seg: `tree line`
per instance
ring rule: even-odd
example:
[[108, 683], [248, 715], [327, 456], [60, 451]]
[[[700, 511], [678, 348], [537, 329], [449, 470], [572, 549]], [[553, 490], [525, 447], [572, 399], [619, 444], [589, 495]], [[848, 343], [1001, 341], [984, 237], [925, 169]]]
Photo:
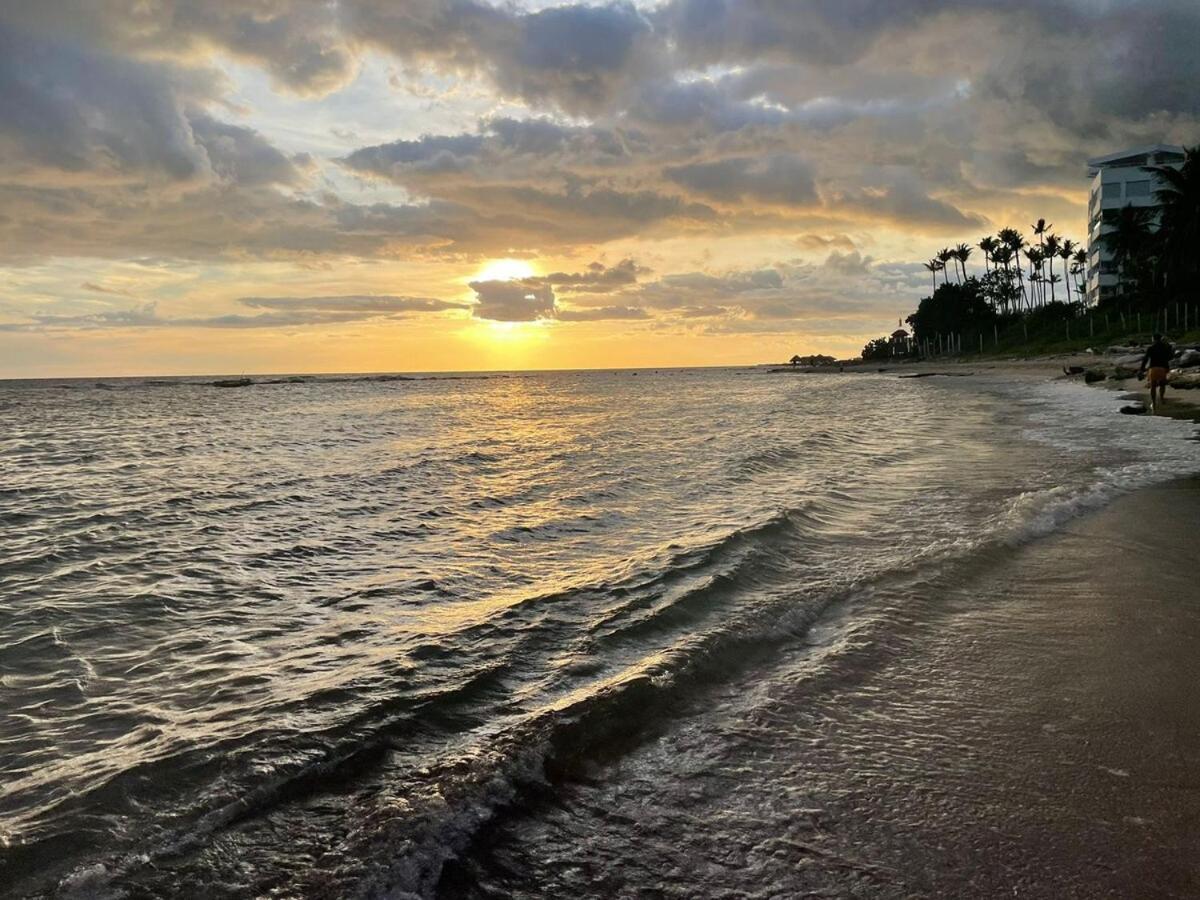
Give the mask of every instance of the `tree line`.
[[[1086, 287], [1089, 263], [1087, 248], [1074, 240], [1058, 235], [1043, 217], [1030, 225], [1030, 237], [1011, 227], [981, 238], [975, 245], [963, 243], [942, 249], [923, 265], [930, 274], [932, 291], [906, 320], [913, 330], [912, 339], [876, 338], [862, 350], [863, 359], [878, 359], [915, 353], [939, 336], [997, 334], [1019, 322], [1024, 335], [1049, 321], [1071, 320], [1092, 311], [1160, 312], [1172, 304], [1193, 303], [1200, 298], [1200, 145], [1186, 149], [1182, 166], [1144, 166], [1159, 186], [1153, 193], [1158, 207], [1127, 206], [1102, 212], [1104, 227], [1099, 239], [1108, 252], [1119, 282], [1115, 293], [1090, 304]], [[967, 264], [978, 248], [985, 268], [982, 274], [968, 274]]]

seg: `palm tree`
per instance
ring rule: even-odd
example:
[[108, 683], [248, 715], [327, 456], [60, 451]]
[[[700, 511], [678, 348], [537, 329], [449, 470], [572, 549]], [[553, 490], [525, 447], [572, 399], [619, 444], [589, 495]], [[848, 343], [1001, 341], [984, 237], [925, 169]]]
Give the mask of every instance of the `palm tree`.
[[1054, 286], [1058, 283], [1062, 282], [1062, 276], [1054, 273], [1051, 273], [1046, 280], [1051, 285], [1051, 302], [1054, 302]]
[[1039, 239], [1039, 246], [1044, 249], [1044, 236], [1053, 226], [1048, 224], [1044, 218], [1039, 218], [1031, 227], [1034, 233]]
[[[1011, 289], [1012, 281], [1011, 263], [1013, 256], [1013, 251], [1006, 244], [1000, 243], [993, 252], [993, 261], [997, 267], [997, 272], [1001, 266], [1004, 272], [1006, 285]], [[1006, 294], [1005, 303], [1005, 312], [1008, 312], [1008, 299]]]
[[936, 257], [942, 265], [943, 269], [945, 282], [948, 283], [948, 275], [945, 275], [946, 264], [954, 257], [954, 253], [948, 248], [942, 248], [936, 255]]
[[985, 263], [985, 271], [990, 271], [990, 264], [995, 262], [993, 254], [996, 252], [998, 245], [997, 239], [989, 235], [981, 239], [978, 244], [979, 248], [983, 251]]
[[962, 265], [962, 279], [965, 280], [967, 276], [966, 268], [966, 264], [972, 253], [972, 249], [970, 245], [961, 242], [954, 250], [954, 257]]
[[[1069, 274], [1068, 269], [1071, 260], [1076, 251], [1077, 247], [1076, 243], [1072, 239], [1063, 239], [1058, 251], [1058, 254], [1063, 261], [1063, 266], [1064, 274]], [[1071, 303], [1071, 283], [1070, 279], [1065, 279], [1065, 285], [1067, 293], [1068, 303]]]
[[937, 272], [944, 269], [944, 265], [936, 258], [935, 258], [923, 264], [926, 269], [932, 274], [933, 286], [933, 291], [936, 292], [937, 286], [936, 276]]
[[1086, 277], [1088, 254], [1086, 247], [1080, 247], [1073, 253], [1071, 272], [1076, 278], [1076, 293], [1083, 298], [1082, 305], [1087, 306], [1088, 300], [1086, 293]]
[[1049, 276], [1049, 283], [1051, 287], [1051, 303], [1056, 301], [1054, 287], [1055, 283], [1054, 276], [1054, 262], [1058, 255], [1061, 246], [1059, 237], [1053, 234], [1049, 234], [1043, 239], [1042, 250], [1044, 258], [1048, 264]]
[[[1196, 289], [1200, 270], [1200, 145], [1185, 149], [1184, 163], [1178, 168], [1164, 165], [1145, 167], [1159, 182], [1160, 186], [1155, 192], [1156, 199], [1162, 208], [1161, 225], [1158, 233], [1163, 239], [1163, 248], [1172, 281], [1171, 289], [1177, 292], [1181, 289]], [[1174, 283], [1178, 278], [1181, 283]]]
[[1026, 246], [1026, 242], [1022, 235], [1014, 229], [1006, 228], [999, 231], [999, 238], [1008, 248], [1012, 258], [1016, 263], [1015, 267], [1023, 303], [1028, 309], [1031, 305], [1030, 298], [1026, 291], [1020, 260], [1021, 251]]
[[1101, 234], [1100, 239], [1111, 255], [1113, 263], [1117, 266], [1122, 295], [1131, 282], [1144, 290], [1146, 270], [1150, 265], [1155, 243], [1156, 234], [1151, 225], [1155, 213], [1152, 208], [1127, 205], [1119, 209], [1111, 229]]
[[1041, 274], [1044, 258], [1042, 251], [1037, 247], [1030, 246], [1023, 252], [1029, 264], [1029, 270], [1032, 299], [1039, 305], [1044, 304], [1044, 291], [1040, 295], [1036, 287], [1041, 281]]

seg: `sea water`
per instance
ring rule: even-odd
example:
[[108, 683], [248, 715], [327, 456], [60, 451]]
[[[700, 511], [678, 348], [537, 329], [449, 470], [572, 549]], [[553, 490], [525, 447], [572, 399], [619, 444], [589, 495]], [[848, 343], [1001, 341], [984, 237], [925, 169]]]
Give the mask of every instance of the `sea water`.
[[218, 388], [202, 379], [0, 382], [0, 896], [429, 896], [443, 889], [447, 862], [466, 857], [486, 824], [617, 757], [648, 732], [681, 727], [708, 690], [770, 668], [781, 653], [799, 652], [837, 615], [871, 615], [870, 596], [892, 580], [945, 577], [975, 558], [1046, 534], [1126, 490], [1200, 469], [1200, 449], [1187, 422], [1118, 415], [1118, 395], [1079, 385], [997, 376], [902, 378], [887, 374], [817, 375], [712, 368], [446, 377], [264, 379], [243, 388]]

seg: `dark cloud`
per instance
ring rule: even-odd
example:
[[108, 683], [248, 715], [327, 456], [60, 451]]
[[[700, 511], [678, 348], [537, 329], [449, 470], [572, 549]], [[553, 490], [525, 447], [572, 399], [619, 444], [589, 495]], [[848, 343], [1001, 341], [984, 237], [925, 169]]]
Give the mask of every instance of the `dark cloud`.
[[835, 4], [816, 0], [672, 0], [659, 9], [656, 16], [663, 30], [670, 34], [682, 58], [694, 66], [767, 58], [810, 61], [828, 65], [846, 65], [857, 60], [884, 30], [912, 24], [926, 14], [947, 6], [934, 0], [844, 0]]
[[35, 33], [65, 36], [71, 42], [92, 44], [122, 55], [153, 58], [166, 56], [191, 57], [218, 50], [266, 70], [277, 87], [301, 94], [324, 94], [345, 84], [357, 68], [353, 36], [347, 32], [338, 5], [314, 0], [170, 0], [166, 2], [129, 2], [125, 0], [57, 0], [53, 3], [25, 3], [17, 1], [6, 4], [2, 16]]
[[626, 259], [611, 267], [607, 267], [599, 262], [590, 264], [587, 271], [574, 273], [558, 272], [538, 277], [537, 280], [569, 292], [580, 293], [607, 293], [636, 283], [640, 274], [647, 271], [631, 259]]
[[984, 217], [957, 209], [954, 205], [930, 196], [916, 183], [907, 179], [899, 179], [885, 186], [865, 188], [846, 192], [832, 191], [824, 198], [828, 206], [866, 214], [892, 224], [935, 232], [956, 232], [987, 227], [988, 223]]
[[871, 256], [864, 257], [856, 250], [844, 253], [834, 250], [829, 254], [823, 265], [825, 269], [842, 275], [852, 277], [863, 276], [869, 273], [872, 262]]
[[243, 185], [257, 185], [272, 184], [295, 187], [306, 178], [299, 167], [307, 163], [307, 157], [289, 158], [252, 129], [219, 121], [206, 114], [198, 113], [188, 117], [195, 141], [203, 148], [213, 173], [223, 181]]
[[471, 282], [470, 287], [475, 291], [478, 302], [474, 309], [474, 315], [479, 318], [505, 322], [523, 322], [554, 318], [557, 312], [553, 287], [535, 279], [528, 280], [484, 281]]
[[775, 154], [764, 157], [738, 157], [711, 162], [695, 163], [667, 168], [664, 173], [668, 180], [685, 187], [694, 193], [716, 200], [730, 202], [753, 200], [771, 205], [808, 206], [818, 201], [812, 166], [792, 155]]
[[27, 182], [44, 169], [66, 174], [101, 172], [113, 176], [158, 176], [174, 179], [201, 177], [210, 170], [210, 163], [203, 147], [196, 140], [185, 108], [187, 100], [215, 87], [201, 76], [161, 64], [136, 63], [102, 52], [22, 34], [0, 23], [0, 177], [16, 177]]

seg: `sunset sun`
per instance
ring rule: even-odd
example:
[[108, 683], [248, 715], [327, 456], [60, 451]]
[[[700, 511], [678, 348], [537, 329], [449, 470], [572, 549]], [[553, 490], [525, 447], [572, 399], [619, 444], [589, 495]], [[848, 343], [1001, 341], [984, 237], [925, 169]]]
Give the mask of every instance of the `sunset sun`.
[[501, 281], [518, 280], [531, 277], [537, 273], [527, 261], [508, 258], [489, 260], [471, 280], [476, 281]]

